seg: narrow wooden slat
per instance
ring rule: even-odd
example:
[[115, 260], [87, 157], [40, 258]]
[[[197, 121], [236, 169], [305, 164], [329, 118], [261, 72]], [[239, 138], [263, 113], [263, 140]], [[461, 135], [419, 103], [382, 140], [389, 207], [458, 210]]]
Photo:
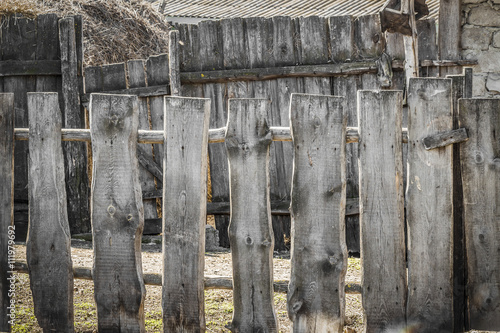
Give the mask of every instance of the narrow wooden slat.
[[210, 101], [207, 99], [175, 97], [165, 97], [165, 132], [166, 144], [164, 145], [165, 167], [163, 182], [166, 186], [163, 189], [163, 259], [163, 320], [164, 332], [182, 331], [187, 332], [201, 332], [205, 330], [203, 281], [204, 269], [206, 209], [208, 142], [208, 130], [210, 110]]
[[468, 274], [468, 288], [467, 292], [469, 309], [470, 328], [479, 330], [496, 331], [500, 330], [500, 254], [498, 250], [500, 246], [500, 227], [498, 222], [500, 218], [500, 145], [499, 137], [500, 131], [500, 100], [490, 99], [464, 99], [460, 101], [459, 115], [460, 125], [468, 129], [469, 135], [469, 141], [460, 145], [464, 202], [464, 212], [466, 239]]
[[354, 47], [354, 37], [353, 20], [352, 16], [335, 16], [329, 18], [328, 22], [330, 41], [330, 59], [335, 63], [348, 61], [353, 59]]
[[29, 143], [30, 155], [29, 178], [29, 230], [26, 245], [26, 252], [36, 317], [41, 328], [45, 331], [72, 332], [74, 328], [73, 319], [73, 284], [70, 236], [70, 231], [67, 213], [67, 206], [65, 186], [63, 181], [65, 177], [61, 136], [62, 119], [57, 93], [28, 93], [28, 108], [30, 123], [30, 138]]
[[10, 282], [7, 278], [11, 278], [9, 271], [14, 271], [9, 266], [10, 262], [14, 259], [12, 255], [9, 256], [9, 251], [14, 243], [9, 230], [14, 226], [13, 206], [13, 189], [14, 185], [13, 181], [14, 163], [14, 94], [0, 94], [0, 133], [3, 133], [0, 137], [0, 237], [1, 241], [0, 256], [0, 293], [1, 297], [0, 304], [0, 331], [6, 332], [10, 331], [11, 310], [9, 309], [11, 300], [9, 296]]
[[[43, 14], [36, 17], [37, 25], [37, 44], [36, 57], [37, 61], [58, 61], [60, 58], [60, 52], [58, 30], [58, 18], [56, 14]], [[61, 87], [61, 78], [57, 76], [46, 76], [36, 75], [36, 92], [53, 92], [58, 91], [58, 83]], [[59, 69], [62, 75], [62, 68]], [[61, 66], [61, 62], [59, 62], [59, 66]]]
[[144, 223], [142, 200], [140, 188], [138, 163], [136, 158], [138, 119], [138, 101], [136, 96], [92, 94], [90, 106], [90, 127], [92, 138], [93, 162], [92, 189], [92, 216], [94, 252], [94, 267], [93, 272], [99, 331], [144, 332], [144, 305], [145, 289], [142, 278], [141, 247], [141, 236]]
[[291, 274], [288, 296], [288, 313], [293, 323], [293, 332], [342, 332], [344, 323], [344, 279], [347, 262], [347, 249], [345, 243], [345, 133], [347, 120], [343, 110], [344, 100], [340, 97], [293, 94], [290, 109], [290, 114], [294, 144], [294, 167], [291, 210], [292, 224]]
[[169, 75], [171, 95], [174, 96], [179, 96], [181, 88], [179, 62], [179, 32], [174, 30], [169, 32]]
[[[418, 52], [419, 60], [422, 65], [422, 61], [430, 60], [434, 60], [438, 59], [437, 34], [437, 28], [436, 23], [434, 19], [430, 19], [426, 20], [417, 20], [418, 44], [419, 49]], [[434, 77], [438, 76], [439, 72], [439, 68], [426, 67], [421, 69], [420, 74], [426, 77]]]
[[[65, 161], [66, 179], [66, 190], [68, 201], [68, 217], [72, 233], [82, 233], [91, 231], [90, 218], [89, 195], [88, 189], [89, 183], [87, 169], [87, 154], [86, 145], [75, 142], [67, 142], [63, 144]], [[61, 52], [62, 80], [63, 120], [64, 128], [81, 128], [85, 127], [85, 116], [80, 107], [79, 96], [79, 85], [77, 52], [74, 17], [63, 18], [59, 22], [59, 43]]]
[[365, 318], [366, 332], [381, 332], [406, 328], [406, 259], [404, 221], [404, 201], [402, 151], [402, 117], [403, 91], [372, 91], [360, 90], [358, 94], [359, 150], [360, 194], [360, 213], [361, 253], [363, 265], [362, 276], [362, 293]]
[[[278, 332], [278, 325], [274, 309], [272, 284], [273, 278], [272, 258], [274, 241], [270, 214], [269, 193], [269, 147], [271, 143], [271, 134], [266, 119], [270, 107], [269, 101], [260, 99], [229, 99], [228, 129], [225, 142], [228, 155], [230, 172], [231, 204], [231, 218], [229, 228], [229, 237], [231, 245], [233, 262], [233, 299], [234, 309], [231, 330], [237, 332]], [[248, 200], [248, 193], [252, 193], [252, 200]]]
[[448, 146], [436, 150], [426, 151], [422, 143], [423, 139], [432, 134], [452, 130], [452, 84], [450, 79], [411, 79], [408, 98], [409, 111], [408, 130], [408, 183], [407, 193], [408, 253], [408, 292], [407, 319], [409, 325], [417, 325], [423, 331], [453, 332], [453, 286], [452, 245], [453, 215], [452, 146]]
[[[439, 5], [438, 36], [438, 47], [439, 59], [453, 60], [461, 58], [461, 27], [462, 23], [461, 6], [461, 1], [455, 0], [448, 0], [446, 1], [440, 1]], [[454, 68], [440, 68], [440, 75], [443, 77], [448, 74], [459, 74], [462, 70]]]
[[385, 48], [385, 36], [381, 29], [380, 16], [377, 14], [372, 15], [360, 16], [354, 22], [354, 41], [357, 51], [356, 58], [364, 59], [367, 58], [378, 58], [383, 52]]

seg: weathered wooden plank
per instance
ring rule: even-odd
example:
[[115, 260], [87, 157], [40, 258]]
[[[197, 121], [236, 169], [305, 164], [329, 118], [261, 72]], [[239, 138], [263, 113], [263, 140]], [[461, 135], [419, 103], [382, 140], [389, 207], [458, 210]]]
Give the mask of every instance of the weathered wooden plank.
[[201, 69], [205, 71], [212, 70], [219, 70], [224, 68], [223, 61], [223, 52], [222, 33], [219, 21], [207, 20], [208, 21], [203, 21], [198, 24], [199, 32], [199, 42], [200, 44], [199, 57]]
[[288, 295], [288, 312], [293, 324], [293, 332], [342, 332], [344, 321], [344, 279], [347, 262], [347, 251], [345, 243], [345, 218], [344, 214], [345, 200], [345, 135], [347, 118], [344, 113], [343, 98], [339, 97], [311, 95], [293, 94], [290, 109], [290, 114], [294, 147], [294, 167], [291, 210], [293, 236], [291, 254], [292, 269]]
[[[228, 129], [225, 142], [229, 160], [231, 196], [231, 219], [229, 227], [229, 237], [232, 249], [233, 267], [233, 297], [234, 309], [232, 322], [230, 326], [233, 332], [278, 332], [278, 325], [274, 309], [272, 284], [273, 278], [272, 259], [274, 240], [271, 222], [269, 199], [269, 147], [271, 143], [271, 133], [266, 119], [270, 106], [268, 100], [258, 99], [229, 99]], [[252, 200], [248, 201], [248, 193], [252, 193]]]
[[293, 25], [294, 23], [290, 17], [278, 16], [272, 17], [273, 27], [273, 57], [275, 62], [275, 66], [292, 66], [296, 64], [296, 56], [294, 50]]
[[500, 330], [500, 258], [498, 249], [500, 248], [500, 227], [498, 222], [500, 218], [500, 143], [499, 139], [500, 127], [500, 100], [490, 99], [475, 100], [471, 99], [462, 99], [459, 103], [459, 113], [460, 125], [467, 128], [470, 136], [469, 141], [460, 145], [464, 201], [464, 214], [466, 237], [468, 275], [468, 297], [470, 328], [479, 330], [496, 331]]
[[385, 36], [381, 29], [380, 16], [377, 14], [372, 15], [360, 16], [354, 22], [354, 41], [357, 53], [356, 54], [356, 58], [364, 59], [367, 58], [377, 58], [384, 52], [385, 46]]
[[145, 292], [142, 275], [141, 250], [141, 237], [144, 221], [137, 159], [138, 101], [136, 96], [93, 94], [91, 98], [90, 111], [90, 128], [92, 136], [93, 164], [92, 187], [92, 215], [94, 254], [94, 267], [93, 272], [95, 296], [97, 307], [99, 331], [145, 332], [143, 311]]
[[[91, 231], [90, 218], [89, 195], [88, 189], [89, 183], [87, 169], [87, 154], [86, 145], [76, 142], [67, 142], [63, 144], [65, 161], [66, 179], [66, 190], [68, 202], [68, 218], [70, 222], [70, 229], [72, 233], [82, 233]], [[63, 126], [66, 128], [85, 128], [85, 116], [80, 106], [79, 94], [80, 86], [79, 88], [80, 80], [78, 76], [78, 65], [75, 26], [74, 17], [63, 18], [59, 22], [59, 41], [61, 57], [62, 81], [62, 98]]]
[[[129, 78], [129, 87], [132, 88], [144, 87], [146, 84], [145, 68], [143, 60], [132, 60], [127, 62]], [[142, 191], [152, 191], [156, 189], [153, 174], [145, 168], [144, 163], [140, 163], [139, 177]], [[150, 130], [148, 103], [148, 98], [139, 98], [139, 130]], [[144, 214], [144, 219], [153, 219], [158, 217], [156, 204], [156, 200], [148, 199], [143, 200]], [[151, 144], [137, 145], [138, 151], [138, 156], [144, 156], [149, 160], [153, 160], [153, 148]]]
[[182, 331], [187, 332], [205, 332], [204, 305], [204, 286], [203, 282], [204, 270], [205, 236], [207, 189], [208, 132], [210, 109], [210, 101], [206, 99], [171, 97], [165, 97], [165, 126], [164, 165], [165, 169], [163, 183], [167, 185], [163, 189], [163, 291], [163, 318], [164, 332]]
[[10, 323], [14, 310], [8, 309], [11, 305], [11, 300], [16, 301], [9, 296], [9, 292], [11, 281], [7, 280], [13, 275], [8, 272], [13, 271], [9, 265], [13, 260], [13, 253], [9, 254], [10, 246], [14, 245], [13, 231], [15, 232], [13, 211], [14, 207], [13, 202], [14, 193], [13, 189], [14, 185], [13, 179], [14, 169], [14, 94], [0, 94], [0, 132], [3, 133], [0, 137], [0, 240], [0, 287], [0, 331], [10, 332]]
[[245, 24], [245, 33], [246, 45], [248, 49], [249, 68], [273, 67], [275, 63], [273, 49], [274, 48], [273, 41], [274, 32], [273, 31], [273, 23], [272, 19], [260, 18], [248, 18], [244, 20]]
[[[421, 20], [417, 21], [418, 43], [419, 50], [418, 51], [419, 61], [421, 62], [427, 60], [434, 60], [438, 59], [437, 34], [437, 30], [436, 23], [434, 19], [429, 19], [427, 20]], [[426, 77], [434, 77], [438, 76], [439, 72], [439, 68], [427, 67], [422, 67], [419, 73]]]
[[328, 22], [330, 41], [330, 59], [335, 63], [353, 60], [354, 46], [354, 41], [353, 16], [335, 16], [329, 18]]
[[249, 68], [249, 61], [247, 53], [248, 47], [246, 44], [244, 29], [244, 21], [240, 18], [235, 18], [233, 19], [224, 19], [220, 21], [223, 40], [223, 61], [225, 69], [236, 69]]
[[179, 38], [182, 43], [179, 48], [179, 55], [180, 71], [194, 71], [202, 69], [201, 64], [197, 61], [200, 51], [200, 47], [199, 49], [200, 42], [198, 34], [199, 30], [198, 26], [193, 24], [179, 24], [176, 26], [179, 32]]
[[328, 53], [327, 22], [325, 18], [314, 16], [309, 17], [300, 17], [298, 21], [300, 32], [300, 47], [298, 55], [298, 59], [299, 63], [305, 65], [324, 64], [328, 62]]
[[30, 154], [29, 177], [29, 230], [26, 245], [26, 253], [30, 276], [30, 285], [33, 296], [35, 312], [39, 325], [44, 331], [73, 332], [74, 328], [73, 319], [73, 284], [70, 235], [65, 186], [61, 180], [65, 177], [61, 137], [62, 117], [59, 107], [58, 93], [28, 93], [28, 108], [30, 123], [30, 137], [29, 144]]
[[448, 146], [436, 150], [426, 151], [422, 144], [423, 138], [435, 133], [452, 130], [452, 84], [450, 79], [414, 79], [410, 80], [408, 100], [409, 109], [408, 132], [408, 184], [407, 193], [408, 253], [408, 296], [407, 315], [408, 325], [417, 325], [421, 331], [430, 331], [453, 332], [453, 287], [452, 242], [453, 214], [452, 147]]
[[103, 80], [102, 67], [100, 66], [93, 66], [89, 67], [85, 67], [85, 77], [84, 75], [85, 83], [85, 90], [87, 94], [89, 94], [95, 92], [101, 92], [103, 89]]
[[102, 65], [102, 91], [107, 91], [123, 89], [127, 88], [126, 84], [126, 80], [125, 63], [118, 63], [116, 64]]
[[403, 91], [374, 91], [360, 90], [358, 94], [359, 152], [361, 253], [363, 265], [362, 276], [362, 293], [365, 318], [366, 332], [381, 332], [406, 328], [406, 250], [404, 224], [404, 201], [402, 151], [402, 117]]
[[180, 41], [179, 36], [179, 32], [174, 30], [169, 32], [169, 75], [171, 95], [174, 96], [179, 96], [181, 88], [180, 76], [179, 45]]
[[423, 138], [422, 142], [426, 150], [429, 150], [444, 147], [452, 144], [464, 142], [468, 140], [467, 132], [465, 128], [458, 129], [436, 134]]
[[[37, 29], [37, 44], [36, 57], [37, 61], [56, 61], [60, 59], [60, 51], [58, 33], [58, 18], [56, 14], [45, 14], [39, 15], [36, 19]], [[36, 90], [39, 92], [54, 92], [58, 91], [58, 82], [61, 79], [56, 76], [43, 76], [37, 75], [36, 80]], [[60, 68], [60, 74], [62, 74], [62, 68]], [[58, 66], [61, 66], [60, 61]]]
[[0, 77], [15, 76], [27, 76], [38, 75], [57, 76], [61, 75], [61, 62], [58, 60], [7, 60], [3, 61], [0, 61]]
[[390, 33], [386, 32], [386, 44], [385, 53], [386, 53], [394, 60], [404, 60], [405, 58], [405, 54], [403, 37], [401, 34], [395, 33]]
[[[461, 28], [462, 22], [461, 5], [461, 1], [457, 0], [442, 0], [439, 7], [438, 34], [438, 47], [439, 59], [446, 60], [453, 60], [461, 58]], [[440, 75], [443, 77], [448, 74], [460, 74], [461, 70], [460, 68], [440, 68]]]

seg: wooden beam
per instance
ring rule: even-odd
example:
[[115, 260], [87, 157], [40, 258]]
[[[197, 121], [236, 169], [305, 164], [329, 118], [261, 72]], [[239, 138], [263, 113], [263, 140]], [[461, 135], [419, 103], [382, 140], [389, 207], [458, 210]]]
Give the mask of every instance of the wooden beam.
[[448, 131], [440, 133], [425, 137], [422, 141], [423, 145], [426, 150], [430, 150], [447, 146], [447, 145], [464, 142], [468, 140], [467, 132], [465, 128], [460, 128], [460, 129]]
[[16, 60], [5, 60], [0, 62], [0, 77], [11, 76], [30, 76], [34, 75], [55, 76], [59, 76], [62, 74], [61, 67], [61, 61], [57, 60], [26, 60], [22, 61]]

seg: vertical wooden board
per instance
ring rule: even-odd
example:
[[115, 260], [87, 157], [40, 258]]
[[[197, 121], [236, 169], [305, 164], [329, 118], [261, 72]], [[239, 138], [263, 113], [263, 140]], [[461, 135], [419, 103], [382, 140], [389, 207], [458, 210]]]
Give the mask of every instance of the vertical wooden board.
[[328, 22], [330, 41], [330, 59], [335, 63], [353, 60], [354, 40], [353, 17], [348, 15], [346, 16], [334, 16], [329, 18]]
[[479, 330], [496, 331], [500, 330], [500, 231], [499, 221], [500, 217], [500, 144], [499, 136], [500, 130], [500, 100], [492, 99], [461, 99], [459, 111], [460, 127], [464, 127], [468, 130], [469, 140], [460, 144], [463, 188], [468, 272], [468, 299], [470, 328]]
[[[417, 20], [418, 44], [418, 53], [420, 61], [425, 60], [437, 60], [438, 58], [437, 37], [436, 24], [434, 19], [430, 19], [426, 20]], [[433, 67], [422, 67], [420, 72], [421, 76], [428, 77], [437, 77], [439, 74], [439, 68]]]
[[197, 25], [187, 24], [180, 24], [177, 26], [179, 33], [179, 39], [181, 42], [178, 48], [179, 52], [179, 60], [180, 70], [185, 72], [194, 71], [199, 71], [202, 69], [201, 65], [198, 60], [200, 52], [200, 46], [199, 29]]
[[395, 331], [406, 327], [405, 305], [406, 301], [406, 260], [404, 224], [404, 201], [402, 151], [402, 113], [403, 91], [374, 91], [360, 90], [358, 94], [360, 206], [361, 256], [363, 265], [362, 276], [362, 295], [365, 318], [366, 332], [376, 332]]
[[103, 78], [102, 67], [100, 66], [93, 66], [89, 67], [85, 67], [85, 74], [84, 78], [85, 84], [85, 92], [88, 94], [95, 92], [101, 92], [103, 89]]
[[249, 61], [247, 51], [248, 50], [247, 41], [245, 38], [245, 28], [243, 19], [239, 18], [232, 19], [224, 19], [220, 21], [223, 41], [223, 61], [225, 69], [240, 69], [249, 67]]
[[278, 16], [272, 17], [273, 27], [273, 43], [274, 49], [273, 56], [276, 66], [284, 66], [295, 65], [297, 56], [295, 53], [294, 42], [294, 23], [290, 17]]
[[168, 43], [169, 51], [169, 72], [170, 90], [172, 96], [179, 96], [181, 91], [180, 73], [179, 52], [180, 41], [179, 36], [179, 32], [175, 30], [169, 32], [169, 39]]
[[30, 285], [33, 296], [34, 311], [40, 326], [44, 331], [73, 332], [74, 328], [73, 319], [73, 273], [71, 255], [70, 229], [68, 220], [66, 194], [64, 182], [65, 175], [61, 135], [62, 120], [57, 93], [28, 93], [28, 108], [30, 121], [29, 150], [29, 230], [26, 245], [26, 252], [30, 278]]
[[204, 263], [207, 187], [206, 187], [208, 147], [208, 130], [210, 111], [210, 100], [178, 97], [165, 97], [165, 113], [164, 176], [163, 183], [168, 184], [163, 191], [163, 302], [163, 322], [165, 332], [181, 331], [186, 332], [205, 332], [204, 303]]
[[[266, 119], [270, 105], [268, 100], [256, 99], [231, 99], [229, 103], [228, 128], [226, 134], [225, 143], [229, 159], [231, 198], [231, 219], [229, 229], [229, 236], [231, 245], [233, 262], [233, 297], [234, 309], [231, 330], [235, 332], [278, 332], [278, 326], [273, 301], [273, 280], [272, 259], [274, 240], [271, 222], [269, 191], [269, 149], [272, 139], [269, 125]], [[248, 200], [248, 193], [252, 193], [252, 200]]]
[[408, 288], [407, 317], [408, 325], [415, 325], [421, 331], [430, 331], [453, 332], [453, 296], [452, 237], [453, 215], [452, 150], [451, 146], [428, 151], [423, 148], [422, 139], [430, 135], [452, 130], [452, 102], [451, 98], [452, 84], [450, 79], [423, 79], [411, 78], [408, 99], [408, 177], [407, 192], [408, 254]]
[[378, 14], [372, 14], [374, 15], [359, 16], [354, 22], [354, 40], [356, 51], [355, 53], [356, 57], [361, 59], [368, 58], [378, 58], [385, 51], [385, 37], [381, 30], [380, 15]]
[[126, 78], [125, 67], [125, 63], [116, 63], [118, 64], [102, 65], [102, 89], [105, 93], [105, 91], [110, 91], [123, 89], [127, 89]]
[[294, 146], [294, 165], [291, 210], [292, 224], [291, 274], [288, 295], [288, 313], [293, 323], [293, 332], [342, 332], [344, 323], [344, 280], [347, 264], [347, 250], [345, 244], [345, 171], [346, 117], [344, 113], [344, 99], [341, 97], [293, 94], [290, 109], [291, 128]]
[[223, 59], [223, 52], [222, 33], [220, 23], [219, 21], [206, 20], [208, 21], [203, 21], [198, 24], [199, 30], [199, 37], [200, 49], [198, 58], [199, 58], [201, 65], [201, 70], [219, 70], [224, 68]]
[[385, 35], [386, 41], [386, 45], [385, 52], [394, 60], [404, 60], [405, 58], [405, 53], [403, 35], [399, 33], [392, 33], [386, 32]]
[[[145, 68], [143, 60], [132, 60], [127, 62], [129, 77], [129, 88], [143, 87], [146, 86]], [[148, 98], [139, 98], [139, 123], [138, 128], [141, 130], [150, 130], [148, 106]], [[139, 175], [142, 192], [154, 191], [156, 188], [154, 180], [154, 176], [141, 165]], [[144, 215], [144, 219], [154, 219], [158, 217], [155, 199], [143, 199]], [[147, 156], [151, 161], [153, 158], [153, 148], [151, 144], [138, 144], [138, 153]]]
[[[81, 142], [65, 142], [63, 145], [65, 161], [66, 186], [66, 190], [68, 202], [68, 217], [71, 222], [70, 229], [72, 233], [81, 233], [90, 232], [91, 228], [90, 221], [89, 198], [89, 183], [87, 169], [87, 157], [86, 144]], [[62, 87], [62, 104], [63, 124], [64, 128], [85, 128], [85, 116], [80, 106], [78, 66], [77, 52], [74, 17], [69, 17], [59, 20], [59, 42], [61, 53]]]
[[0, 132], [3, 133], [0, 137], [0, 237], [1, 241], [0, 256], [0, 294], [1, 298], [0, 303], [0, 331], [6, 332], [10, 332], [10, 327], [9, 322], [11, 318], [10, 304], [11, 298], [9, 294], [11, 274], [8, 272], [13, 270], [9, 267], [10, 263], [9, 252], [10, 248], [13, 244], [13, 240], [10, 236], [9, 229], [13, 227], [13, 195], [14, 151], [14, 94], [0, 94]]
[[299, 55], [299, 63], [303, 65], [326, 64], [329, 58], [327, 22], [325, 18], [314, 16], [309, 17], [299, 17], [298, 22], [300, 29], [300, 46], [298, 57]]
[[274, 48], [273, 41], [273, 23], [272, 19], [260, 18], [248, 18], [244, 20], [246, 28], [245, 31], [246, 46], [248, 47], [249, 67], [253, 68], [274, 67], [275, 63], [273, 49]]
[[[461, 1], [457, 0], [441, 0], [439, 7], [438, 36], [438, 51], [440, 60], [453, 60], [460, 59], [461, 55], [461, 46], [460, 48], [461, 36], [462, 15], [461, 8]], [[439, 70], [442, 77], [448, 74], [459, 74], [462, 69], [455, 67], [441, 67]]]
[[[58, 19], [57, 14], [41, 14], [36, 19], [37, 29], [36, 60], [60, 60], [60, 52], [58, 32]], [[61, 79], [56, 76], [36, 76], [36, 91], [41, 92], [54, 92], [58, 91], [58, 82]]]
[[98, 331], [144, 332], [144, 304], [145, 290], [142, 274], [141, 249], [141, 236], [144, 224], [143, 210], [137, 158], [138, 100], [136, 96], [99, 94], [92, 94], [90, 104], [90, 125], [93, 155], [92, 196], [91, 198], [94, 258], [93, 275], [98, 318]]

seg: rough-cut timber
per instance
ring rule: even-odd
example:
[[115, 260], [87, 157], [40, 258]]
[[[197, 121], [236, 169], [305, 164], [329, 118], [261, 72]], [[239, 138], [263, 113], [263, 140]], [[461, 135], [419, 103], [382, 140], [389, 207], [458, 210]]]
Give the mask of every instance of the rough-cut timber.
[[332, 61], [336, 63], [341, 62], [348, 61], [353, 59], [354, 33], [352, 16], [335, 16], [329, 18], [328, 22], [330, 41], [330, 57]]
[[66, 194], [64, 180], [65, 176], [61, 136], [62, 119], [57, 93], [28, 93], [28, 109], [30, 122], [29, 159], [29, 228], [26, 251], [30, 277], [30, 286], [32, 291], [35, 313], [39, 324], [44, 332], [73, 332], [74, 328], [73, 319], [73, 275], [70, 244], [70, 233], [67, 212]]
[[452, 144], [459, 143], [467, 141], [468, 137], [467, 132], [465, 128], [461, 128], [459, 129], [453, 130], [442, 133], [438, 133], [427, 137], [422, 140], [425, 149], [430, 150], [447, 146]]
[[359, 152], [360, 194], [360, 210], [361, 254], [363, 259], [362, 288], [363, 306], [365, 310], [365, 318], [366, 332], [384, 332], [404, 328], [406, 324], [405, 312], [406, 296], [406, 262], [404, 224], [404, 199], [402, 153], [402, 121], [403, 91], [369, 91], [363, 90], [358, 92]]
[[[234, 289], [233, 298], [234, 308], [231, 331], [236, 332], [278, 332], [278, 326], [273, 303], [273, 278], [272, 259], [274, 239], [271, 221], [269, 193], [269, 151], [272, 140], [269, 126], [266, 120], [270, 106], [268, 100], [256, 99], [229, 99], [228, 127], [225, 143], [229, 160], [229, 166], [231, 197], [231, 218], [229, 228], [229, 238], [232, 250], [233, 266], [233, 283]], [[248, 193], [252, 193], [252, 199], [248, 200]]]
[[163, 181], [166, 185], [163, 189], [163, 301], [163, 324], [164, 332], [205, 332], [204, 303], [204, 265], [207, 186], [208, 132], [210, 109], [210, 100], [198, 98], [165, 97], [165, 123], [164, 166]]
[[[444, 60], [453, 60], [460, 59], [461, 47], [460, 48], [462, 19], [461, 10], [461, 0], [441, 0], [439, 9], [438, 36], [438, 47], [439, 59]], [[459, 74], [462, 69], [456, 68], [440, 68], [440, 75], [444, 76], [447, 74]]]
[[345, 136], [347, 119], [344, 114], [344, 100], [340, 97], [293, 94], [291, 100], [290, 115], [294, 145], [294, 163], [291, 212], [292, 216], [292, 242], [291, 257], [292, 267], [288, 298], [288, 313], [293, 323], [293, 332], [342, 332], [344, 320], [344, 279], [347, 262], [347, 251], [345, 243], [345, 229], [344, 218], [346, 181], [345, 176]]
[[469, 135], [469, 141], [460, 145], [464, 202], [464, 217], [465, 223], [468, 272], [468, 297], [470, 328], [479, 330], [492, 331], [500, 331], [500, 251], [500, 141], [500, 100], [494, 99], [464, 99], [460, 101], [459, 112], [460, 126], [467, 128]]
[[416, 325], [421, 332], [432, 331], [453, 332], [453, 269], [452, 264], [453, 214], [452, 147], [448, 146], [438, 149], [426, 151], [421, 141], [430, 135], [452, 130], [452, 82], [448, 79], [420, 79], [412, 78], [410, 82], [408, 100], [409, 109], [408, 130], [408, 178], [407, 199], [408, 247], [408, 294], [407, 317], [408, 325]]
[[179, 64], [179, 50], [178, 52], [179, 44], [179, 32], [175, 30], [169, 32], [169, 73], [171, 96], [179, 96], [181, 88]]
[[0, 241], [1, 246], [0, 251], [0, 314], [0, 331], [9, 332], [10, 326], [8, 322], [11, 318], [6, 315], [11, 311], [7, 309], [10, 305], [9, 288], [10, 290], [9, 271], [13, 271], [9, 266], [9, 227], [13, 227], [13, 182], [14, 162], [13, 158], [14, 146], [14, 94], [0, 94], [0, 133], [3, 133], [0, 137]]
[[90, 126], [92, 138], [93, 166], [91, 207], [94, 256], [94, 265], [93, 270], [95, 297], [98, 314], [98, 331], [144, 332], [144, 319], [143, 306], [145, 291], [142, 275], [141, 250], [141, 237], [144, 221], [141, 189], [140, 188], [138, 162], [136, 157], [138, 121], [138, 101], [136, 96], [92, 94], [90, 104]]

